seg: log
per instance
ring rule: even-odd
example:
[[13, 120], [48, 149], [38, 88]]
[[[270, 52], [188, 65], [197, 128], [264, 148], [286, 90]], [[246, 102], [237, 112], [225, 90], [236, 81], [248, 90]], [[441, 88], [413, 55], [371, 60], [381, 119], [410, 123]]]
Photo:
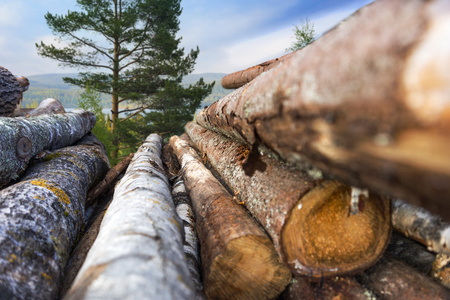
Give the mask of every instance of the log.
[[139, 148], [129, 166], [125, 175], [116, 186], [113, 199], [104, 217], [97, 237], [90, 251], [71, 288], [64, 299], [191, 299], [195, 296], [195, 289], [186, 263], [184, 259], [181, 222], [176, 214], [170, 191], [169, 185], [160, 159], [162, 138], [155, 134], [151, 134]]
[[315, 285], [315, 300], [330, 300], [334, 299], [357, 300], [372, 300], [377, 298], [369, 291], [365, 288], [352, 277], [336, 277], [324, 281], [323, 283]]
[[120, 174], [124, 172], [127, 168], [131, 161], [135, 153], [131, 153], [115, 166], [109, 170], [105, 177], [99, 184], [89, 191], [86, 200], [86, 206], [91, 204], [101, 195], [107, 193], [109, 189], [113, 187], [112, 185]]
[[437, 255], [436, 259], [433, 263], [432, 267], [431, 276], [440, 283], [447, 288], [450, 289], [450, 255], [449, 255], [441, 253]]
[[226, 89], [235, 89], [239, 88], [248, 83], [257, 77], [262, 73], [267, 71], [277, 66], [281, 63], [284, 62], [294, 55], [295, 52], [292, 52], [281, 57], [270, 60], [259, 64], [241, 71], [235, 72], [231, 74], [227, 75], [222, 78], [221, 83], [222, 87]]
[[201, 245], [201, 257], [203, 270], [204, 290], [208, 299], [273, 299], [283, 291], [291, 279], [291, 273], [281, 262], [268, 236], [244, 208], [236, 203], [233, 198], [202, 164], [200, 158], [186, 140], [174, 136], [169, 140], [179, 160], [184, 180], [191, 199], [196, 218], [196, 227]]
[[95, 124], [96, 119], [92, 113], [79, 109], [72, 112], [64, 114], [48, 115], [26, 118], [0, 118], [0, 163], [2, 167], [0, 170], [0, 187], [17, 178], [26, 168], [31, 158], [43, 150], [53, 150], [68, 146], [80, 139], [90, 131]]
[[450, 140], [449, 136], [450, 120], [450, 76], [446, 66], [450, 65], [450, 50], [446, 37], [450, 35], [450, 8], [445, 0], [423, 1], [395, 0], [380, 0], [363, 7], [339, 25], [297, 53], [285, 63], [262, 74], [249, 83], [201, 111], [197, 116], [197, 123], [204, 127], [226, 135], [253, 147], [264, 146], [288, 162], [301, 165], [306, 159], [322, 170], [353, 186], [370, 188], [375, 191], [406, 200], [450, 220]]
[[377, 264], [358, 277], [361, 282], [378, 297], [382, 299], [405, 299], [412, 300], [435, 299], [450, 299], [450, 291], [431, 279], [430, 277], [417, 271], [417, 270], [403, 262], [395, 259], [386, 254]]
[[0, 66], [0, 117], [7, 117], [11, 116], [16, 109], [20, 109], [20, 106], [22, 99], [23, 92], [27, 90], [29, 85], [28, 79], [24, 77], [16, 78], [10, 71], [5, 68]]
[[199, 299], [204, 299], [205, 297], [203, 290], [203, 286], [200, 273], [201, 260], [200, 259], [198, 236], [195, 227], [195, 220], [192, 205], [185, 187], [183, 176], [178, 176], [173, 183], [172, 196], [175, 206], [177, 214], [182, 221], [185, 233], [183, 247], [191, 277], [194, 282]]
[[392, 220], [393, 228], [408, 237], [424, 245], [431, 251], [438, 253], [443, 253], [450, 254], [450, 224], [446, 222], [440, 217], [431, 213], [423, 208], [412, 205], [399, 199], [392, 199]]
[[109, 166], [106, 154], [100, 146], [86, 145], [78, 145], [64, 148], [50, 152], [45, 156], [28, 168], [21, 181], [0, 191], [0, 281], [1, 299], [56, 299], [59, 295], [59, 290], [63, 271], [72, 247], [84, 225], [84, 208], [86, 194], [89, 187], [97, 183], [105, 174]]
[[250, 152], [249, 148], [203, 128], [193, 123], [188, 123], [185, 128], [194, 143], [201, 152], [206, 153], [209, 161], [233, 190], [237, 192], [243, 204], [261, 224], [271, 237], [279, 253], [295, 275], [303, 275], [318, 278], [352, 273], [372, 266], [382, 254], [389, 241], [391, 229], [389, 201], [373, 193], [366, 199], [361, 199], [359, 214], [350, 215], [351, 187], [334, 180], [321, 179], [313, 170], [294, 168], [266, 155], [258, 155], [252, 163], [259, 169], [250, 176], [246, 174], [244, 163]]
[[52, 98], [47, 98], [43, 100], [42, 100], [38, 107], [33, 109], [23, 109], [23, 108], [18, 111], [13, 113], [12, 117], [33, 117], [46, 114], [61, 114], [66, 113], [66, 112], [62, 104], [59, 100]]
[[294, 276], [282, 295], [282, 300], [306, 300], [315, 299], [315, 293], [313, 288], [310, 282], [306, 277], [302, 276]]

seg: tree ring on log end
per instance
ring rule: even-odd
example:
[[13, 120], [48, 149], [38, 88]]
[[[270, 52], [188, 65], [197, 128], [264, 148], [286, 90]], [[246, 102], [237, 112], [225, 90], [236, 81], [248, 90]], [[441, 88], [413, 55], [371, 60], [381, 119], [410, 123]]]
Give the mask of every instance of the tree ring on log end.
[[371, 194], [364, 204], [364, 209], [354, 215], [350, 214], [351, 198], [351, 187], [335, 181], [326, 181], [317, 186], [300, 199], [298, 203], [293, 209], [282, 233], [282, 246], [286, 260], [294, 273], [300, 275], [305, 275], [317, 278], [354, 273], [367, 268], [374, 264], [382, 255], [389, 241], [391, 230], [390, 206], [388, 200]]
[[28, 159], [32, 151], [32, 143], [30, 139], [26, 137], [20, 137], [16, 143], [16, 155], [19, 160], [24, 160]]

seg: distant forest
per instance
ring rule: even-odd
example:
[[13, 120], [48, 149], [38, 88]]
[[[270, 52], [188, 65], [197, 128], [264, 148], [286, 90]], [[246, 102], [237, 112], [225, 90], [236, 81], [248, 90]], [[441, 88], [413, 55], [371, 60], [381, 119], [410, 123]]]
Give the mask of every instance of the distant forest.
[[[65, 108], [74, 108], [78, 107], [78, 98], [82, 90], [77, 87], [69, 85], [63, 82], [62, 77], [74, 77], [78, 75], [76, 73], [64, 74], [59, 73], [57, 74], [49, 74], [28, 76], [30, 83], [30, 87], [23, 95], [22, 107], [35, 107], [43, 100], [47, 98], [53, 98], [57, 99], [63, 104]], [[205, 73], [203, 74], [191, 74], [184, 77], [183, 84], [187, 85], [194, 84], [201, 76], [207, 84], [215, 81], [215, 85], [211, 93], [201, 104], [202, 107], [210, 104], [224, 97], [232, 91], [222, 88], [220, 82], [223, 76], [228, 74], [216, 73]], [[102, 94], [101, 101], [102, 108], [111, 108], [111, 95]]]

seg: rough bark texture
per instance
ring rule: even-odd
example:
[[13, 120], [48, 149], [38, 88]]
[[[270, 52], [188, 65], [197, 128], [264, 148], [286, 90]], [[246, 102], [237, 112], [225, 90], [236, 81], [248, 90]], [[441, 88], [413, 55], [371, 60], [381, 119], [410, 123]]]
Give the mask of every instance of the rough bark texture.
[[59, 114], [66, 113], [66, 112], [62, 104], [59, 100], [52, 98], [47, 98], [43, 100], [42, 100], [38, 106], [37, 108], [31, 109], [23, 109], [23, 108], [18, 111], [13, 113], [12, 117], [34, 117], [39, 115], [50, 114]]
[[315, 299], [315, 294], [314, 290], [309, 281], [306, 277], [302, 276], [294, 276], [288, 286], [285, 290], [282, 295], [282, 300], [306, 300]]
[[226, 190], [204, 166], [194, 149], [190, 147], [187, 141], [174, 136], [169, 140], [180, 162], [186, 187], [189, 192], [196, 218], [197, 230], [201, 246], [201, 253], [205, 293], [208, 299], [272, 299], [281, 293], [289, 282], [291, 275], [287, 268], [281, 263], [270, 239], [262, 229], [243, 207], [238, 205]]
[[73, 244], [84, 225], [84, 207], [86, 194], [89, 187], [97, 183], [105, 174], [109, 166], [105, 152], [102, 144], [92, 145], [90, 138], [88, 144], [68, 147], [48, 153], [28, 169], [21, 181], [0, 191], [0, 295], [5, 299], [54, 299], [58, 297], [62, 274]]
[[97, 199], [101, 195], [105, 193], [112, 188], [112, 185], [119, 175], [125, 171], [130, 163], [134, 155], [135, 154], [131, 153], [115, 166], [109, 170], [105, 177], [99, 184], [89, 191], [86, 200], [86, 205], [89, 205]]
[[27, 90], [29, 85], [29, 81], [25, 77], [17, 78], [8, 70], [5, 68], [0, 66], [0, 117], [9, 117], [20, 105], [22, 98], [23, 91]]
[[80, 139], [90, 131], [95, 124], [96, 119], [92, 113], [79, 109], [72, 112], [64, 114], [46, 115], [28, 118], [0, 118], [0, 163], [2, 167], [0, 170], [0, 186], [7, 184], [10, 180], [17, 179], [20, 174], [25, 170], [31, 158], [43, 150], [52, 150], [61, 148], [72, 144]]
[[424, 209], [407, 203], [398, 199], [392, 200], [392, 221], [394, 229], [400, 232], [406, 236], [419, 242], [427, 247], [431, 251], [438, 253], [440, 252], [450, 254], [450, 224], [446, 222], [438, 216], [432, 214]]
[[450, 291], [440, 285], [429, 277], [419, 272], [415, 269], [403, 262], [386, 255], [374, 266], [359, 276], [359, 280], [380, 299], [390, 299], [394, 300], [403, 299], [413, 300], [434, 299], [450, 300]]
[[337, 299], [354, 300], [371, 300], [375, 299], [375, 296], [354, 279], [350, 277], [334, 277], [336, 278], [329, 279], [320, 284], [315, 285], [315, 300], [333, 300]]
[[195, 220], [192, 205], [185, 187], [183, 176], [178, 176], [173, 183], [172, 194], [173, 200], [175, 205], [177, 214], [183, 222], [184, 232], [184, 242], [183, 247], [191, 277], [195, 284], [199, 299], [205, 298], [200, 270], [201, 263], [199, 249], [199, 243], [195, 226]]
[[450, 65], [450, 50], [446, 37], [450, 35], [450, 8], [446, 0], [424, 1], [394, 0], [380, 0], [363, 7], [352, 16], [314, 42], [295, 54], [288, 62], [260, 75], [251, 82], [206, 108], [197, 115], [197, 122], [204, 127], [223, 133], [239, 141], [255, 147], [262, 144], [289, 162], [301, 164], [305, 158], [323, 170], [354, 186], [365, 187], [410, 201], [444, 217], [450, 219], [450, 150], [450, 97], [450, 76], [446, 66]]
[[[350, 215], [351, 187], [335, 181], [319, 179], [313, 169], [302, 169], [290, 167], [271, 157], [257, 153], [250, 154], [249, 148], [199, 126], [194, 123], [187, 123], [186, 130], [199, 150], [206, 155], [209, 161], [234, 191], [243, 204], [261, 224], [272, 238], [276, 248], [294, 274], [311, 276], [318, 278], [354, 272], [371, 266], [382, 254], [389, 240], [391, 230], [389, 201], [371, 193], [369, 198], [360, 200], [361, 210], [357, 215]], [[254, 170], [250, 176], [246, 174], [249, 168]]]
[[434, 278], [444, 286], [449, 289], [450, 289], [450, 256], [446, 254], [441, 253], [437, 255], [436, 259], [433, 263], [432, 267], [431, 276]]
[[160, 157], [162, 138], [152, 133], [136, 153], [125, 175], [115, 188], [114, 197], [105, 215], [97, 237], [72, 287], [66, 295], [66, 299], [194, 299], [195, 289], [188, 270], [183, 251], [182, 231], [181, 222], [176, 215], [169, 187]]
[[248, 83], [254, 79], [262, 73], [267, 71], [277, 66], [282, 62], [286, 62], [286, 60], [293, 56], [297, 52], [293, 52], [272, 60], [270, 60], [244, 70], [233, 73], [223, 77], [221, 81], [221, 85], [226, 89], [235, 89], [239, 88]]

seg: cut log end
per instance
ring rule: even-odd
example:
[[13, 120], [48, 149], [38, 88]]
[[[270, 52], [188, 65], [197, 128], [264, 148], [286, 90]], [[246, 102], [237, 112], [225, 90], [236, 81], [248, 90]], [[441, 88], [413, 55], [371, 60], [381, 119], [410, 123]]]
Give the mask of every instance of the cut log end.
[[233, 240], [228, 243], [226, 249], [220, 254], [214, 258], [207, 276], [205, 279], [205, 293], [209, 299], [271, 299], [279, 295], [289, 283], [291, 278], [291, 274], [287, 268], [282, 264], [269, 239], [264, 237], [252, 235], [248, 235]]
[[391, 231], [390, 218], [390, 207], [388, 201], [373, 195], [368, 199], [360, 201], [358, 214], [351, 215], [351, 187], [334, 181], [326, 181], [313, 189], [300, 200], [298, 204], [294, 207], [282, 233], [282, 245], [285, 257], [293, 272], [298, 275], [305, 275], [317, 278], [353, 273], [359, 270], [369, 267], [376, 262], [383, 252], [389, 241]]

